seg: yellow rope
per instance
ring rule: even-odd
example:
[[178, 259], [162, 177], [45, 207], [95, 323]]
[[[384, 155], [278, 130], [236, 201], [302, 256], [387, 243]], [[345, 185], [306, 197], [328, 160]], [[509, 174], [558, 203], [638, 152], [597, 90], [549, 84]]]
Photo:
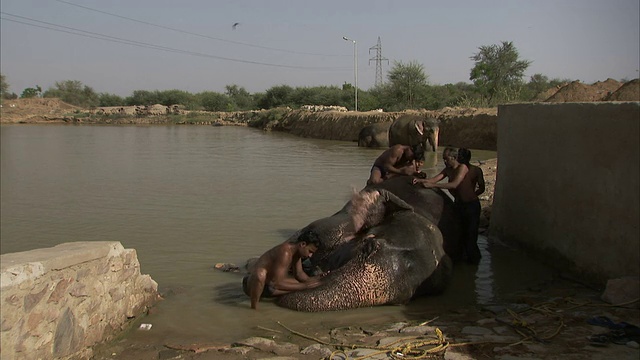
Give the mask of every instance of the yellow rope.
[[[381, 354], [388, 354], [394, 357], [398, 357], [404, 359], [420, 359], [442, 353], [449, 347], [449, 343], [446, 341], [442, 332], [439, 328], [435, 328], [435, 339], [426, 340], [421, 336], [406, 337], [395, 341], [384, 346], [351, 345], [345, 344], [336, 344], [330, 343], [294, 330], [290, 328], [278, 321], [278, 324], [293, 334], [324, 345], [336, 347], [340, 349], [331, 353], [329, 359], [333, 359], [337, 354], [343, 354], [347, 360], [349, 356], [341, 349], [348, 348], [367, 348], [379, 351], [360, 357], [353, 360], [363, 360]], [[408, 342], [394, 347], [394, 345], [406, 340], [418, 340]], [[421, 349], [422, 346], [435, 345], [434, 347], [427, 349]]]

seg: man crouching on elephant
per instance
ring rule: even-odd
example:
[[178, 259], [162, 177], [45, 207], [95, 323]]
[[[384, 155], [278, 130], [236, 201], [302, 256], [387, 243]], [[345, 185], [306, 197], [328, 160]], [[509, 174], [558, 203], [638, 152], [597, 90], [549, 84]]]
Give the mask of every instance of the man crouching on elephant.
[[[243, 278], [243, 291], [251, 298], [251, 309], [257, 309], [257, 305], [261, 297], [274, 297], [301, 290], [314, 288], [320, 285], [320, 279], [323, 275], [310, 278], [303, 270], [302, 261], [310, 257], [317, 251], [320, 244], [319, 238], [311, 230], [303, 233], [292, 241], [288, 241], [276, 246], [265, 253], [258, 259], [248, 275]], [[293, 277], [288, 275], [291, 270]]]
[[415, 162], [424, 160], [424, 150], [421, 144], [412, 146], [397, 144], [384, 151], [375, 161], [371, 169], [370, 176], [366, 185], [372, 185], [380, 183], [390, 177], [397, 175], [413, 175], [418, 176], [419, 170]]

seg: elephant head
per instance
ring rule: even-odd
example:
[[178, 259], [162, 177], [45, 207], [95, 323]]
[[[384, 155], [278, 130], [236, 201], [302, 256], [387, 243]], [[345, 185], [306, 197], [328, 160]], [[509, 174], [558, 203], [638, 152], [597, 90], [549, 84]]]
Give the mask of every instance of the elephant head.
[[315, 221], [300, 231], [314, 231], [321, 240], [322, 245], [312, 258], [312, 265], [330, 273], [323, 280], [321, 285], [315, 288], [282, 295], [276, 301], [278, 305], [301, 311], [319, 311], [338, 310], [377, 305], [406, 303], [416, 295], [441, 292], [447, 284], [451, 273], [451, 260], [444, 251], [442, 234], [438, 226], [441, 216], [449, 204], [445, 202], [446, 195], [436, 190], [411, 185], [411, 177], [399, 176], [364, 189], [334, 215]]
[[[391, 125], [389, 129], [389, 145], [392, 146], [397, 144], [412, 145], [422, 144], [423, 148], [436, 152], [438, 147], [438, 141], [439, 131], [438, 120], [434, 118], [426, 118], [422, 116], [409, 114], [398, 117]], [[428, 141], [430, 146], [425, 146]]]

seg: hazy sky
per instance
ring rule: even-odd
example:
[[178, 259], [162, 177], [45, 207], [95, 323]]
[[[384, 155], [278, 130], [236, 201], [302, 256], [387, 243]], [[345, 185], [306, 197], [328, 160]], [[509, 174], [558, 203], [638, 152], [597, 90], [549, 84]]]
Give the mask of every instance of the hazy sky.
[[63, 80], [78, 80], [98, 91], [128, 96], [135, 90], [160, 90], [179, 89], [194, 93], [207, 90], [223, 92], [226, 84], [237, 84], [254, 93], [282, 84], [297, 86], [340, 85], [354, 82], [354, 43], [343, 40], [343, 36], [357, 40], [358, 87], [365, 90], [374, 86], [376, 67], [374, 46], [380, 36], [382, 49], [384, 77], [395, 61], [421, 63], [432, 84], [468, 82], [474, 56], [480, 46], [512, 41], [523, 59], [533, 61], [525, 76], [541, 73], [551, 78], [566, 78], [590, 83], [608, 79], [637, 78], [640, 65], [640, 0], [634, 0], [392, 0], [326, 0], [316, 1], [294, 0], [2, 0], [0, 64], [12, 92], [21, 93], [24, 88], [40, 85], [44, 90]]

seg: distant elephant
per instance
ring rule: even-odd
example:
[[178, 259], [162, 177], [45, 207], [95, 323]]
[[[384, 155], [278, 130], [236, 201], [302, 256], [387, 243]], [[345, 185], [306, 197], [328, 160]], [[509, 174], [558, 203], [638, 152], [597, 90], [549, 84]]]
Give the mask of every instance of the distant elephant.
[[376, 123], [368, 125], [362, 128], [358, 136], [358, 147], [384, 148], [389, 147], [389, 128], [391, 124], [390, 122], [385, 122], [381, 123]]
[[[438, 141], [439, 131], [438, 120], [434, 118], [425, 118], [424, 116], [408, 114], [398, 117], [391, 125], [389, 129], [389, 145], [392, 146], [397, 144], [412, 145], [422, 144], [425, 151], [431, 151], [436, 152], [438, 147]], [[430, 147], [425, 146], [428, 140]]]
[[320, 237], [322, 245], [310, 260], [310, 268], [330, 273], [323, 278], [321, 285], [315, 288], [282, 295], [275, 301], [278, 305], [292, 309], [311, 312], [339, 310], [388, 304], [403, 304], [417, 296], [442, 292], [449, 282], [452, 269], [452, 261], [444, 251], [442, 234], [438, 226], [443, 215], [452, 216], [453, 212], [447, 212], [452, 206], [451, 201], [442, 191], [414, 186], [409, 176], [398, 176], [376, 185], [365, 188], [334, 215], [315, 221], [294, 234], [292, 238], [311, 232]]

